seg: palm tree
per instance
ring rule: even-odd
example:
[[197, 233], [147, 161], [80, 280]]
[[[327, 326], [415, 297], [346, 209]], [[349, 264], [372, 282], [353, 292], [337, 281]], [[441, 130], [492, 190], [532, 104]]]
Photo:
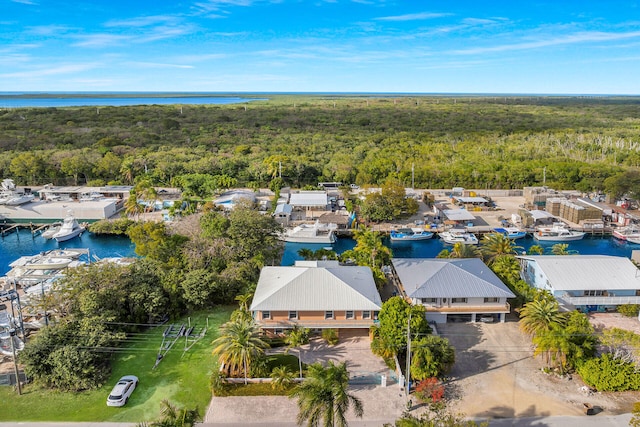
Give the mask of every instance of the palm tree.
[[129, 197], [124, 204], [125, 212], [129, 217], [133, 216], [137, 220], [140, 214], [144, 212], [144, 206], [138, 202], [138, 193], [132, 191]]
[[310, 250], [312, 249], [305, 248], [301, 248], [303, 249], [298, 250], [297, 254], [305, 260], [312, 260], [314, 257], [314, 251]]
[[568, 249], [569, 245], [567, 244], [554, 244], [552, 247], [552, 254], [555, 255], [569, 255]]
[[533, 245], [528, 249], [527, 253], [530, 255], [543, 255], [544, 253], [544, 249], [542, 246], [538, 245]]
[[[308, 335], [310, 331], [306, 328], [301, 328], [296, 325], [286, 336], [284, 340], [287, 345], [288, 349], [295, 348], [308, 343], [309, 341]], [[302, 378], [302, 371], [301, 350], [299, 347], [298, 354], [300, 378]]]
[[546, 299], [537, 299], [524, 305], [520, 312], [520, 327], [524, 332], [533, 336], [537, 336], [552, 329], [557, 326], [563, 326], [566, 322], [566, 315], [559, 312], [559, 305], [556, 300]]
[[219, 356], [219, 362], [227, 367], [230, 373], [236, 373], [242, 368], [246, 385], [247, 381], [247, 376], [252, 362], [256, 360], [264, 354], [264, 350], [270, 346], [260, 336], [258, 327], [252, 319], [239, 319], [237, 320], [228, 322], [221, 327], [221, 334], [217, 339], [213, 341], [214, 346], [213, 354]]
[[290, 397], [298, 399], [299, 412], [297, 418], [298, 426], [305, 424], [310, 427], [317, 427], [321, 425], [325, 427], [344, 427], [348, 425], [345, 416], [352, 404], [356, 417], [362, 417], [363, 413], [362, 402], [356, 397], [347, 393], [349, 375], [344, 362], [336, 365], [330, 360], [325, 368], [321, 363], [315, 363], [309, 366], [307, 378], [293, 390]]
[[476, 258], [481, 256], [479, 250], [475, 246], [462, 243], [459, 242], [454, 244], [449, 256], [451, 258]]
[[271, 377], [272, 381], [271, 384], [273, 389], [283, 390], [287, 388], [291, 384], [292, 384], [295, 378], [295, 374], [289, 370], [287, 366], [280, 366], [278, 367], [274, 367], [271, 373]]
[[249, 303], [253, 297], [253, 293], [248, 293], [236, 296], [235, 299], [239, 304], [239, 308], [233, 311], [231, 315], [231, 321], [252, 321], [253, 318], [251, 313], [249, 310]]
[[533, 342], [536, 346], [534, 356], [540, 355], [545, 357], [548, 366], [551, 367], [554, 363], [561, 373], [564, 373], [569, 357], [576, 359], [582, 357], [582, 349], [572, 341], [572, 335], [565, 327], [557, 325], [553, 325], [550, 330], [542, 332], [537, 336], [533, 338]]
[[150, 423], [143, 422], [137, 425], [139, 427], [193, 427], [197, 422], [201, 420], [198, 408], [192, 409], [188, 409], [184, 407], [178, 408], [170, 403], [166, 398], [161, 401], [161, 418]]
[[483, 237], [480, 250], [486, 262], [490, 265], [498, 258], [516, 254], [522, 252], [523, 248], [516, 245], [514, 241], [503, 234], [499, 233], [489, 233]]

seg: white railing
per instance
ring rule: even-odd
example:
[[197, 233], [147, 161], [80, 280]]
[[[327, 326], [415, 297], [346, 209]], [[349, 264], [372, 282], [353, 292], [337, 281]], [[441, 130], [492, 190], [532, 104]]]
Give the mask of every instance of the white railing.
[[640, 304], [640, 296], [590, 296], [574, 297], [565, 295], [559, 298], [575, 306], [594, 305], [611, 305], [634, 304]]

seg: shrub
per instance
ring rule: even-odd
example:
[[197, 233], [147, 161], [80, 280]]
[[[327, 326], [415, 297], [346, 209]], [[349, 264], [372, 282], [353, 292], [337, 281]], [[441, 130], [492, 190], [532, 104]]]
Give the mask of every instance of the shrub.
[[338, 332], [334, 329], [329, 328], [331, 329], [324, 329], [322, 332], [322, 338], [330, 345], [335, 345], [338, 343], [339, 339]]
[[635, 391], [640, 390], [640, 375], [636, 370], [634, 364], [625, 362], [619, 359], [615, 359], [611, 354], [605, 354], [599, 358], [590, 359], [580, 365], [577, 370], [585, 383], [599, 391]]
[[618, 306], [617, 311], [619, 313], [627, 317], [637, 317], [640, 311], [640, 305], [634, 304], [626, 304]]
[[444, 395], [444, 386], [436, 377], [432, 377], [423, 380], [418, 383], [415, 390], [415, 394], [421, 401], [426, 402], [430, 402], [435, 403], [441, 401]]

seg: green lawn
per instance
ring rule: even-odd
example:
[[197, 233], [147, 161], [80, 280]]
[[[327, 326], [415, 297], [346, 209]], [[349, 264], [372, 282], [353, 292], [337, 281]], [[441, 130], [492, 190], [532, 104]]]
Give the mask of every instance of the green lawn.
[[[156, 369], [153, 369], [162, 338], [164, 327], [155, 328], [131, 338], [128, 345], [115, 356], [111, 378], [104, 386], [97, 390], [79, 393], [62, 393], [43, 389], [30, 385], [24, 387], [22, 396], [18, 396], [12, 387], [0, 387], [0, 401], [4, 402], [3, 409], [0, 413], [0, 421], [94, 421], [137, 422], [158, 418], [161, 399], [166, 399], [179, 406], [198, 407], [202, 416], [210, 400], [209, 378], [215, 359], [211, 354], [212, 342], [217, 336], [218, 327], [229, 319], [233, 307], [225, 307], [191, 315], [191, 324], [201, 328], [209, 318], [209, 328], [205, 336], [183, 356], [184, 344], [184, 337], [176, 343]], [[118, 378], [130, 374], [139, 376], [140, 383], [124, 408], [106, 407], [106, 397]], [[174, 323], [187, 323], [187, 317]]]

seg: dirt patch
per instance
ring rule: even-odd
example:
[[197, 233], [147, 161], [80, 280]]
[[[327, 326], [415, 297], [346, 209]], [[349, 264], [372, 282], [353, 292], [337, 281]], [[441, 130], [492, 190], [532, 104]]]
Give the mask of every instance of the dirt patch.
[[635, 317], [627, 317], [617, 313], [590, 313], [588, 316], [589, 320], [596, 330], [601, 331], [602, 329], [613, 328], [618, 328], [630, 331], [640, 335], [640, 321]]
[[577, 375], [561, 377], [544, 373], [541, 368], [545, 366], [541, 358], [533, 358], [533, 350], [530, 340], [519, 331], [517, 323], [508, 322], [503, 324], [445, 324], [441, 329], [441, 334], [449, 339], [456, 348], [456, 364], [452, 372], [448, 390], [452, 408], [470, 417], [483, 418], [500, 418], [567, 415], [583, 415], [585, 402], [600, 408], [607, 415], [629, 412], [633, 404], [640, 397], [640, 393], [591, 393]]

